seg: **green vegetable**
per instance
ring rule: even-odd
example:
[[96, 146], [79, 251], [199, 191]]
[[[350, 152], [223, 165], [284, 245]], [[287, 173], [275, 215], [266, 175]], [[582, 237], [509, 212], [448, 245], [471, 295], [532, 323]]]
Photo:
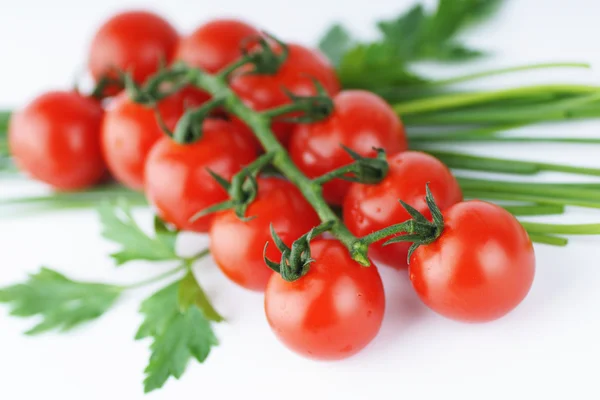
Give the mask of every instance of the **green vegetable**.
[[122, 291], [121, 287], [113, 285], [79, 282], [71, 280], [56, 271], [43, 267], [38, 273], [31, 275], [26, 282], [0, 289], [0, 302], [11, 304], [11, 315], [22, 317], [40, 316], [42, 321], [25, 333], [31, 335], [54, 330], [63, 332], [68, 331], [84, 323], [97, 318], [103, 314], [115, 303]]
[[161, 221], [155, 219], [155, 236], [151, 237], [144, 232], [135, 221], [128, 206], [123, 201], [114, 206], [110, 205], [108, 202], [104, 202], [99, 209], [99, 213], [102, 225], [102, 236], [120, 245], [122, 250], [111, 254], [117, 265], [121, 265], [133, 260], [161, 261], [178, 259], [175, 249], [175, 237], [177, 233], [173, 231], [169, 231]]
[[144, 316], [144, 320], [136, 335], [136, 340], [147, 338], [152, 338], [150, 361], [145, 370], [146, 376], [144, 383], [144, 389], [146, 393], [162, 387], [171, 375], [177, 379], [182, 376], [189, 361], [192, 357], [202, 363], [207, 357], [212, 347], [218, 344], [217, 338], [212, 330], [209, 319], [197, 305], [195, 301], [187, 301], [197, 296], [199, 285], [192, 285], [189, 277], [183, 280], [172, 284], [155, 293], [142, 303], [141, 311]]
[[363, 43], [353, 37], [347, 29], [340, 25], [335, 25], [324, 35], [318, 46], [331, 60], [337, 68], [339, 77], [345, 88], [361, 88], [373, 90], [393, 86], [411, 85], [424, 83], [428, 80], [420, 77], [410, 70], [410, 63], [424, 60], [447, 61], [465, 61], [483, 55], [481, 51], [468, 48], [457, 40], [456, 35], [466, 28], [492, 15], [502, 2], [501, 0], [440, 0], [437, 9], [428, 13], [420, 3], [394, 19], [377, 22], [381, 37], [373, 42]]

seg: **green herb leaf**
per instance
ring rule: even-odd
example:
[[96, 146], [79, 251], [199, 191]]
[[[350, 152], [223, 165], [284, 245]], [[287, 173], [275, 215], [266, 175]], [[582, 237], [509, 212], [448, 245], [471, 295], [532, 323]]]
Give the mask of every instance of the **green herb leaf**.
[[404, 60], [408, 60], [413, 59], [418, 52], [422, 39], [423, 33], [427, 27], [428, 18], [422, 5], [418, 4], [405, 13], [393, 20], [385, 21], [380, 21], [377, 25], [383, 35], [384, 42], [389, 44], [392, 49]]
[[217, 345], [218, 341], [212, 329], [209, 321], [195, 303], [190, 303], [185, 310], [180, 309], [179, 298], [182, 282], [176, 282], [154, 294], [142, 303], [141, 310], [145, 318], [136, 335], [136, 340], [148, 337], [152, 338], [150, 361], [145, 370], [146, 376], [144, 383], [144, 389], [146, 393], [162, 387], [168, 379], [172, 376], [178, 379], [182, 376], [189, 361], [192, 357], [201, 362], [206, 359], [212, 347]]
[[125, 202], [119, 201], [116, 205], [112, 205], [107, 202], [102, 203], [99, 209], [99, 214], [102, 225], [102, 236], [121, 245], [122, 249], [116, 253], [110, 254], [118, 266], [133, 260], [139, 260], [160, 261], [177, 259], [174, 246], [176, 232], [169, 231], [163, 222], [157, 223], [155, 219], [155, 229], [158, 229], [155, 237], [151, 237], [144, 232], [139, 226], [134, 219], [129, 208]]
[[423, 5], [417, 4], [396, 18], [377, 22], [382, 36], [371, 43], [361, 43], [353, 39], [351, 34], [342, 26], [336, 25], [329, 29], [320, 42], [320, 48], [332, 61], [337, 68], [342, 85], [347, 88], [359, 88], [373, 90], [397, 86], [412, 85], [428, 82], [411, 71], [411, 62], [425, 60], [448, 61], [464, 61], [483, 55], [481, 51], [470, 49], [458, 41], [456, 37], [459, 32], [491, 15], [503, 0], [439, 0], [438, 6], [433, 12], [427, 12]]
[[339, 66], [343, 56], [355, 43], [350, 34], [342, 25], [336, 24], [329, 29], [320, 41], [318, 47], [330, 60], [334, 66]]
[[26, 282], [0, 289], [0, 303], [8, 303], [11, 307], [11, 315], [22, 317], [42, 317], [40, 322], [25, 333], [29, 335], [33, 335], [52, 330], [67, 331], [81, 324], [97, 318], [103, 314], [112, 306], [119, 296], [122, 290], [116, 286], [93, 283], [87, 283], [74, 281], [55, 271], [47, 268], [43, 268], [36, 274], [31, 275]]
[[179, 287], [178, 298], [179, 305], [181, 312], [187, 311], [191, 305], [197, 306], [208, 320], [216, 322], [221, 322], [225, 320], [214, 308], [211, 303], [206, 294], [195, 278], [192, 272], [189, 272], [182, 280]]
[[406, 84], [416, 84], [425, 82], [425, 79], [420, 77], [406, 69], [406, 63], [390, 44], [384, 42], [356, 46], [344, 55], [338, 68], [338, 75], [345, 88], [356, 88], [373, 90], [377, 88], [393, 86], [400, 86]]

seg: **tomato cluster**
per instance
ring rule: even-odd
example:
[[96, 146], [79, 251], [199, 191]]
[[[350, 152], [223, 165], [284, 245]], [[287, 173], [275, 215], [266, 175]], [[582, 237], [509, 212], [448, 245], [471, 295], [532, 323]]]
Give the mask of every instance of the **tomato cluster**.
[[[274, 232], [287, 247], [322, 222], [306, 194], [282, 176], [257, 176], [258, 192], [246, 211], [252, 218], [240, 220], [233, 209], [193, 218], [200, 211], [228, 199], [229, 192], [213, 178], [216, 174], [228, 181], [263, 152], [252, 131], [239, 117], [220, 110], [202, 122], [202, 138], [192, 143], [178, 143], [164, 131], [174, 130], [186, 110], [205, 104], [212, 96], [197, 87], [182, 87], [151, 106], [136, 103], [117, 81], [124, 70], [141, 86], [164, 65], [176, 62], [217, 74], [252, 50], [263, 34], [253, 26], [237, 20], [214, 20], [183, 37], [161, 16], [145, 12], [128, 12], [115, 16], [101, 27], [92, 43], [89, 58], [89, 72], [102, 86], [103, 101], [74, 92], [49, 92], [37, 98], [11, 119], [9, 138], [12, 154], [21, 169], [58, 190], [82, 190], [106, 178], [106, 172], [130, 189], [143, 191], [162, 219], [176, 228], [210, 234], [210, 250], [219, 268], [230, 280], [250, 290], [265, 291], [265, 313], [276, 335], [290, 348], [311, 358], [340, 359], [358, 352], [376, 336], [383, 321], [385, 302], [383, 285], [376, 265], [361, 267], [352, 257], [346, 246], [334, 238], [324, 236], [310, 242], [311, 261], [307, 272], [292, 283], [267, 267], [263, 257], [279, 262], [283, 256], [275, 246], [265, 247]], [[431, 155], [408, 150], [404, 126], [392, 108], [382, 98], [363, 90], [341, 90], [334, 68], [318, 51], [295, 44], [272, 43], [275, 55], [287, 52], [285, 60], [273, 74], [255, 74], [244, 64], [227, 76], [229, 86], [244, 104], [257, 113], [290, 104], [294, 96], [315, 96], [320, 88], [332, 98], [333, 110], [324, 120], [305, 123], [277, 119], [272, 122], [272, 130], [298, 168], [307, 178], [316, 178], [354, 162], [344, 146], [360, 157], [374, 157], [381, 148], [387, 154], [388, 173], [379, 183], [360, 183], [337, 178], [323, 184], [322, 195], [328, 203], [342, 208], [343, 222], [358, 239], [419, 215], [431, 220], [431, 205], [425, 200], [427, 184], [444, 219], [436, 237], [414, 249], [408, 261], [410, 242], [385, 245], [389, 237], [373, 241], [368, 252], [374, 262], [400, 269], [405, 268], [416, 292], [430, 308], [447, 317], [465, 321], [486, 321], [499, 318], [517, 306], [528, 293], [534, 274], [533, 244], [517, 220], [500, 206], [477, 201], [464, 202], [458, 182], [446, 166]], [[392, 239], [411, 239], [398, 231]]]

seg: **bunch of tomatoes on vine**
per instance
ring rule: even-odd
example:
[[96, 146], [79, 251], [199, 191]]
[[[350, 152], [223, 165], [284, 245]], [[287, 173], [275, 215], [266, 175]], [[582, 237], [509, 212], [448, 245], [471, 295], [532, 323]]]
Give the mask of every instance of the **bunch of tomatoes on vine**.
[[276, 336], [288, 347], [305, 356], [320, 359], [340, 359], [355, 354], [375, 338], [382, 324], [386, 299], [378, 268], [395, 268], [406, 273], [420, 299], [438, 314], [460, 321], [483, 322], [500, 318], [516, 307], [527, 295], [534, 277], [535, 261], [532, 243], [526, 231], [509, 212], [497, 205], [477, 200], [464, 201], [457, 179], [443, 163], [429, 154], [409, 150], [402, 121], [386, 101], [369, 91], [341, 89], [335, 70], [321, 53], [299, 44], [285, 42], [238, 20], [213, 20], [183, 39], [163, 17], [147, 12], [125, 12], [111, 18], [96, 33], [89, 56], [89, 70], [97, 85], [90, 95], [72, 91], [50, 92], [40, 95], [12, 118], [8, 134], [11, 153], [20, 170], [60, 191], [84, 190], [111, 178], [145, 195], [159, 217], [174, 229], [209, 234], [211, 254], [219, 268], [232, 282], [250, 290], [264, 292], [265, 315]]

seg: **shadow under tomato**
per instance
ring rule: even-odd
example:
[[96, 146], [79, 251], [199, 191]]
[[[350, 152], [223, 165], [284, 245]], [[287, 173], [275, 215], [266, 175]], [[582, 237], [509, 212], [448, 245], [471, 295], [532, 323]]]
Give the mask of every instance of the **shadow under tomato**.
[[386, 266], [380, 266], [379, 270], [384, 286], [386, 298], [386, 308], [381, 329], [378, 335], [369, 347], [370, 351], [378, 349], [385, 351], [391, 341], [397, 340], [415, 325], [419, 323], [431, 311], [424, 305], [415, 292], [409, 280], [408, 273], [406, 269], [397, 270]]

